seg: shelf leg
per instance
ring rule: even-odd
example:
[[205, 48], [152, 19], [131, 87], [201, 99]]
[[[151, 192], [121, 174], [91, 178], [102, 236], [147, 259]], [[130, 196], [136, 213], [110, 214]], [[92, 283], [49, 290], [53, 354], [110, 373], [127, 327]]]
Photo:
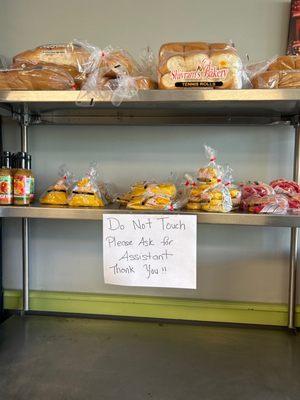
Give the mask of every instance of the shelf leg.
[[[23, 316], [29, 309], [29, 222], [28, 218], [22, 218], [22, 272], [23, 276], [22, 283], [23, 281], [22, 292], [23, 301], [22, 312]], [[24, 117], [21, 121], [20, 125], [21, 129], [21, 151], [26, 152], [28, 151], [28, 126], [27, 119]]]
[[[290, 258], [289, 277], [289, 289], [288, 312], [288, 328], [292, 331], [296, 332], [296, 323], [295, 319], [296, 313], [296, 294], [297, 272], [298, 250], [298, 228], [291, 228]], [[300, 173], [299, 168], [300, 170], [300, 126], [298, 122], [295, 126], [295, 136], [294, 157], [293, 180], [299, 183]]]
[[23, 280], [23, 306], [22, 310], [24, 315], [29, 309], [29, 223], [28, 218], [23, 218], [22, 221], [22, 258]]

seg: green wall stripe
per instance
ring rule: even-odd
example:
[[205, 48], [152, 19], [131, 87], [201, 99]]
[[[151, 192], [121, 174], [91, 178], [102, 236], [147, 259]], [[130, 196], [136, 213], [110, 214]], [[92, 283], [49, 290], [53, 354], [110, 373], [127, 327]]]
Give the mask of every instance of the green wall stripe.
[[[32, 291], [30, 293], [30, 309], [36, 311], [41, 311], [108, 315], [175, 319], [214, 322], [244, 323], [283, 326], [287, 325], [287, 306], [280, 304], [212, 301], [141, 296], [109, 295], [83, 293]], [[4, 305], [5, 309], [21, 309], [22, 301], [21, 291], [13, 290], [4, 290]], [[300, 328], [300, 305], [297, 308], [296, 324]]]

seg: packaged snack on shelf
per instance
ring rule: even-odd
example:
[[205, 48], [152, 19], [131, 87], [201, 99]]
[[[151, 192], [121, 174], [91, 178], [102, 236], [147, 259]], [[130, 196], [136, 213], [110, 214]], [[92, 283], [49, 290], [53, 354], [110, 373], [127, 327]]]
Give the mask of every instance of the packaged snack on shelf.
[[250, 65], [247, 68], [248, 75], [251, 81], [253, 88], [263, 89], [284, 88], [300, 88], [300, 56], [281, 56], [279, 57], [275, 57], [271, 59], [264, 62], [259, 63]]
[[40, 200], [40, 204], [59, 205], [68, 205], [67, 196], [67, 192], [71, 184], [72, 184], [73, 176], [72, 174], [66, 166], [67, 165], [62, 165], [59, 169], [58, 175], [59, 177], [57, 181], [52, 185], [47, 188], [45, 192], [41, 195]]
[[138, 182], [132, 186], [130, 191], [117, 197], [116, 201], [123, 205], [127, 205], [127, 208], [145, 210], [149, 209], [166, 210], [172, 211], [173, 210], [182, 208], [186, 204], [188, 199], [187, 190], [184, 186], [178, 184], [177, 182], [171, 180], [164, 182], [158, 183], [151, 181]]
[[145, 90], [154, 89], [156, 85], [153, 79], [153, 68], [150, 63], [153, 63], [153, 53], [149, 50], [145, 52], [141, 64], [140, 64], [126, 51], [122, 49], [114, 49], [110, 46], [102, 50], [98, 49], [100, 55], [97, 66], [89, 75], [78, 98], [77, 105], [83, 105], [86, 103], [90, 103], [92, 98], [99, 98], [105, 100], [111, 100], [115, 106], [120, 105], [123, 100], [132, 98], [137, 95], [139, 90]]
[[14, 56], [13, 59], [13, 68], [31, 68], [35, 66], [40, 66], [55, 67], [63, 69], [72, 76], [78, 88], [80, 88], [86, 76], [86, 72], [91, 72], [95, 63], [95, 57], [97, 60], [97, 48], [89, 43], [75, 39], [72, 42], [63, 44], [49, 44], [43, 45], [31, 50], [27, 50]]
[[206, 145], [204, 146], [205, 150], [205, 153], [206, 157], [209, 161], [207, 165], [203, 167], [198, 170], [198, 179], [200, 182], [215, 183], [219, 182], [222, 176], [222, 170], [221, 166], [217, 164], [216, 159], [217, 161], [216, 152], [213, 148], [212, 148]]
[[270, 186], [274, 188], [274, 190], [277, 194], [281, 194], [286, 196], [289, 204], [289, 211], [297, 212], [295, 211], [299, 210], [300, 212], [300, 185], [297, 183], [293, 181], [284, 179], [278, 179], [278, 180], [271, 181]]
[[274, 189], [276, 193], [286, 194], [287, 195], [291, 195], [300, 193], [300, 185], [294, 181], [290, 180], [283, 179], [281, 178], [282, 179], [273, 180], [270, 184], [270, 186]]
[[[198, 175], [194, 177], [189, 175], [185, 175], [186, 179], [185, 185], [190, 188], [189, 193], [189, 200], [186, 207], [192, 210], [199, 210], [211, 212], [230, 212], [233, 208], [233, 204], [229, 187], [231, 185], [232, 175], [232, 170], [227, 167], [226, 172], [221, 166], [216, 163], [216, 151], [209, 146], [205, 146], [205, 152], [209, 162], [207, 166], [203, 167], [198, 170]], [[232, 188], [232, 192], [236, 197], [238, 196], [237, 191]]]
[[286, 195], [274, 194], [272, 195], [267, 195], [261, 197], [257, 195], [250, 196], [247, 200], [247, 212], [258, 214], [258, 213], [273, 214], [286, 214], [289, 208], [289, 204]]
[[241, 189], [238, 185], [233, 183], [233, 176], [232, 174], [233, 170], [228, 166], [226, 166], [224, 173], [223, 181], [225, 185], [228, 189], [231, 197], [232, 203], [232, 209], [234, 210], [239, 208], [241, 203], [242, 194]]
[[275, 195], [275, 191], [274, 190], [271, 186], [266, 184], [262, 182], [256, 182], [249, 182], [245, 184], [241, 183], [240, 185], [242, 192], [242, 194], [241, 207], [246, 210], [248, 209], [248, 202], [250, 198], [254, 196], [257, 197], [265, 197]]
[[190, 42], [167, 43], [162, 45], [159, 52], [158, 80], [159, 88], [164, 89], [199, 88], [222, 89], [242, 89], [245, 75], [242, 61], [232, 44], [222, 43]]
[[287, 197], [285, 194], [277, 194], [272, 186], [266, 184], [261, 182], [253, 182], [245, 185], [241, 184], [242, 192], [242, 196], [241, 207], [242, 209], [251, 213], [257, 213], [280, 214], [284, 214], [288, 211], [289, 205]]
[[104, 207], [106, 203], [105, 195], [102, 193], [98, 183], [97, 175], [97, 170], [95, 164], [91, 164], [91, 165], [86, 174], [80, 179], [74, 182], [72, 186], [69, 188], [67, 201], [69, 206], [74, 207]]
[[76, 88], [75, 83], [71, 75], [64, 70], [60, 68], [40, 66], [36, 66], [36, 67], [20, 69], [12, 69], [0, 70], [0, 90], [71, 90]]

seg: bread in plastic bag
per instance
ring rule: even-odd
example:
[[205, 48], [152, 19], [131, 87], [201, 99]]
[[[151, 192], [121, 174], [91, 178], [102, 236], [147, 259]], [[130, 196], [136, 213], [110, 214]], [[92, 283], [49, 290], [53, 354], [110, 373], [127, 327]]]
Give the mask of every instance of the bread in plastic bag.
[[0, 70], [0, 90], [72, 90], [77, 89], [74, 80], [70, 74], [63, 69], [59, 68], [43, 66], [37, 66], [35, 67], [28, 68], [10, 69]]
[[83, 106], [91, 104], [93, 98], [98, 98], [105, 100], [110, 100], [115, 106], [119, 106], [124, 100], [133, 98], [137, 96], [139, 90], [145, 90], [154, 89], [156, 85], [153, 79], [153, 53], [149, 50], [145, 52], [143, 61], [140, 65], [127, 51], [120, 49], [114, 49], [110, 46], [102, 50], [99, 49], [100, 58], [99, 56], [98, 64], [89, 75], [78, 97], [77, 104]]
[[68, 193], [68, 205], [72, 207], [104, 207], [106, 203], [105, 197], [101, 190], [97, 181], [97, 170], [95, 164], [92, 164], [85, 175], [80, 179], [74, 182], [74, 184], [69, 188]]
[[300, 56], [276, 56], [268, 60], [247, 66], [247, 72], [252, 84], [253, 88], [259, 89], [294, 88], [300, 88]]
[[243, 86], [244, 73], [242, 61], [233, 45], [225, 43], [183, 42], [178, 42], [174, 43], [167, 43], [162, 45], [159, 52], [158, 79], [159, 89], [201, 88], [220, 89], [241, 89]]
[[57, 181], [52, 185], [47, 188], [40, 198], [40, 204], [59, 205], [68, 205], [67, 196], [67, 192], [69, 188], [72, 183], [73, 176], [66, 166], [67, 165], [62, 165], [59, 169], [58, 175], [59, 177]]
[[97, 59], [97, 47], [94, 46], [85, 41], [75, 39], [69, 43], [59, 44], [48, 44], [39, 46], [31, 50], [27, 50], [18, 54], [13, 57], [13, 67], [22, 67], [45, 66], [62, 68], [72, 76], [78, 88], [80, 88], [85, 78], [87, 73], [91, 72], [95, 63], [95, 59]]

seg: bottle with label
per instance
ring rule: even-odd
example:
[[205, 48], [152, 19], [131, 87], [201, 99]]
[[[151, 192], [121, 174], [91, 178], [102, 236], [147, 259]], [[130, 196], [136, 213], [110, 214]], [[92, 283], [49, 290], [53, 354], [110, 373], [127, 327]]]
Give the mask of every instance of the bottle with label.
[[14, 178], [13, 182], [14, 194], [14, 198], [13, 202], [17, 205], [29, 205], [33, 198], [34, 188], [34, 178], [31, 169], [31, 156], [24, 152], [18, 152], [16, 158], [16, 162]]
[[13, 203], [13, 176], [11, 168], [11, 153], [6, 151], [1, 154], [0, 159], [0, 205], [8, 205]]

